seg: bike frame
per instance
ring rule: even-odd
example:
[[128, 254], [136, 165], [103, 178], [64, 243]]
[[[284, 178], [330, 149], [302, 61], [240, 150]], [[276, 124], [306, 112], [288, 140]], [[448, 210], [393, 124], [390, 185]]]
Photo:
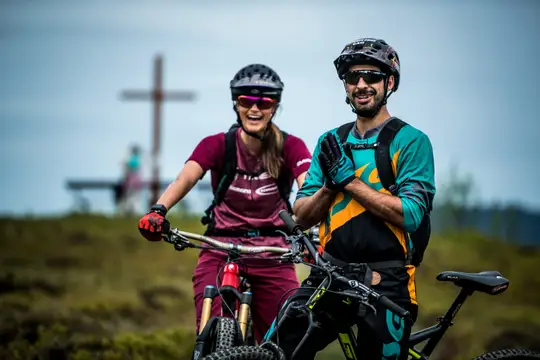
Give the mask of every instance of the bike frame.
[[[378, 294], [369, 287], [360, 282], [346, 278], [336, 271], [338, 267], [320, 257], [317, 251], [306, 235], [302, 233], [301, 228], [286, 211], [281, 211], [279, 215], [286, 225], [291, 235], [292, 248], [297, 250], [298, 241], [301, 241], [310, 254], [316, 265], [328, 273], [305, 304], [298, 304], [293, 301], [287, 304], [281, 317], [277, 316], [263, 339], [280, 345], [276, 339], [279, 330], [289, 318], [293, 318], [302, 313], [308, 317], [308, 327], [306, 332], [291, 355], [294, 359], [315, 328], [320, 328], [321, 324], [317, 321], [314, 309], [322, 297], [329, 292], [328, 288], [334, 280], [347, 286], [344, 291], [330, 291], [344, 297], [344, 303], [349, 305], [353, 303], [353, 299], [358, 299], [360, 303], [373, 308], [373, 300], [379, 302], [386, 308], [404, 319], [410, 318], [410, 312], [392, 301], [384, 295]], [[483, 274], [491, 273], [498, 281], [475, 281], [469, 275], [449, 272], [438, 274], [437, 279], [443, 281], [451, 281], [461, 288], [457, 296], [443, 317], [437, 319], [438, 324], [412, 333], [406, 343], [409, 359], [427, 360], [452, 323], [453, 320], [468, 297], [476, 291], [480, 291], [492, 295], [498, 294], [506, 290], [509, 282], [497, 272], [490, 271]], [[358, 348], [357, 338], [352, 328], [355, 324], [351, 324], [338, 333], [337, 337], [347, 360], [356, 360], [360, 358], [361, 352]], [[418, 350], [415, 346], [425, 341], [427, 342], [422, 349]]]
[[[452, 325], [452, 321], [465, 301], [475, 291], [462, 288], [452, 304], [447, 311], [444, 316], [438, 319], [438, 324], [432, 326], [412, 333], [407, 343], [410, 359], [421, 360], [428, 360], [433, 351], [450, 326]], [[314, 292], [305, 304], [305, 308], [308, 312], [308, 318], [309, 324], [306, 333], [296, 348], [293, 353], [292, 358], [297, 354], [314, 330], [318, 325], [313, 311], [320, 299], [324, 296], [330, 281], [327, 276]], [[343, 332], [338, 333], [338, 339], [344, 355], [347, 360], [356, 360], [361, 359], [361, 351], [359, 352], [357, 348], [357, 338], [351, 325]], [[275, 327], [271, 328], [264, 340], [276, 341], [275, 337], [280, 326], [286, 321], [289, 304], [285, 310], [283, 316]], [[417, 349], [416, 345], [428, 340], [421, 350]], [[344, 294], [345, 301], [351, 302], [351, 298]]]
[[[271, 246], [246, 246], [239, 244], [225, 243], [209, 237], [172, 228], [164, 237], [165, 241], [174, 245], [175, 250], [182, 251], [187, 248], [193, 248], [206, 249], [190, 242], [189, 239], [200, 241], [209, 245], [214, 249], [227, 251], [228, 257], [223, 268], [224, 274], [220, 284], [206, 286], [204, 290], [200, 324], [197, 330], [196, 341], [191, 360], [198, 360], [200, 356], [212, 350], [208, 348], [213, 344], [207, 340], [213, 338], [216, 327], [222, 317], [226, 316], [234, 319], [239, 327], [238, 335], [235, 341], [238, 345], [249, 340], [247, 332], [252, 295], [242, 280], [237, 262], [241, 254], [248, 254], [252, 255], [267, 252], [278, 254], [287, 259], [292, 255], [291, 249]], [[222, 307], [221, 316], [212, 317], [211, 314], [213, 302], [218, 295], [222, 300]]]
[[245, 291], [237, 262], [239, 254], [231, 251], [223, 268], [224, 276], [218, 288], [212, 285], [207, 285], [204, 290], [203, 297], [203, 304], [201, 312], [201, 319], [194, 349], [192, 356], [192, 360], [197, 360], [200, 355], [207, 352], [206, 350], [209, 345], [207, 340], [212, 337], [216, 322], [219, 317], [211, 317], [213, 303], [216, 297], [221, 296], [222, 300], [222, 307], [221, 316], [234, 318], [237, 322], [240, 328], [241, 339], [237, 341], [246, 341], [250, 306], [252, 297], [251, 292]]

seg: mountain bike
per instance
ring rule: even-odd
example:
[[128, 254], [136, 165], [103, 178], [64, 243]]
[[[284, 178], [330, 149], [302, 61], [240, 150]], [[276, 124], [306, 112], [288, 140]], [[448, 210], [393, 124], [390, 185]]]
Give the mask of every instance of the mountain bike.
[[[317, 319], [321, 309], [314, 311], [318, 302], [328, 294], [342, 296], [344, 301], [351, 304], [364, 305], [367, 310], [375, 310], [374, 304], [378, 303], [405, 319], [410, 317], [410, 313], [393, 302], [385, 296], [379, 294], [369, 287], [360, 282], [347, 278], [341, 268], [322, 258], [313, 245], [287, 212], [283, 212], [279, 215], [285, 222], [291, 234], [288, 239], [292, 244], [293, 255], [289, 257], [296, 263], [304, 263], [303, 250], [307, 250], [314, 260], [315, 265], [323, 270], [327, 275], [301, 309], [293, 309], [305, 312], [308, 316], [309, 323], [303, 338], [296, 347], [293, 353], [292, 358], [306, 342], [313, 328], [317, 326]], [[450, 326], [455, 317], [467, 298], [475, 292], [481, 292], [493, 295], [501, 294], [509, 287], [509, 281], [496, 271], [486, 271], [478, 273], [469, 273], [450, 271], [444, 271], [437, 275], [437, 280], [445, 282], [452, 282], [460, 288], [459, 293], [445, 314], [437, 319], [438, 323], [430, 327], [412, 333], [408, 341], [408, 359], [415, 360], [427, 360]], [[282, 316], [270, 330], [265, 337], [267, 341], [259, 346], [242, 346], [223, 349], [207, 356], [202, 360], [284, 360], [285, 357], [276, 340], [277, 331], [284, 323], [286, 316]], [[345, 330], [340, 331], [338, 338], [345, 359], [350, 360], [362, 359], [362, 350], [357, 348], [357, 338], [352, 325]], [[524, 349], [505, 349], [482, 354], [474, 360], [503, 359], [511, 360], [534, 359], [540, 359], [540, 354]], [[292, 304], [288, 304], [283, 314], [287, 314]], [[424, 346], [420, 349], [419, 344], [424, 342]]]
[[[291, 254], [291, 250], [286, 248], [263, 246], [245, 246], [222, 242], [206, 236], [187, 232], [172, 228], [164, 237], [165, 241], [172, 244], [177, 251], [182, 251], [187, 248], [214, 249], [226, 252], [228, 256], [216, 279], [216, 286], [209, 284], [205, 286], [203, 297], [203, 304], [201, 312], [201, 319], [197, 334], [195, 345], [191, 360], [196, 360], [210, 353], [231, 347], [242, 345], [256, 345], [252, 328], [250, 309], [252, 294], [250, 290], [250, 285], [246, 278], [240, 276], [239, 263], [244, 259], [252, 259], [256, 256], [242, 257], [242, 254], [254, 255], [264, 253], [272, 253], [282, 255], [278, 258], [264, 258], [276, 261], [287, 259], [287, 254]], [[220, 316], [211, 317], [212, 304], [218, 295], [221, 299], [222, 308]], [[199, 241], [209, 246], [196, 245], [189, 241], [190, 239]], [[218, 279], [221, 272], [223, 272], [223, 277], [220, 283]]]

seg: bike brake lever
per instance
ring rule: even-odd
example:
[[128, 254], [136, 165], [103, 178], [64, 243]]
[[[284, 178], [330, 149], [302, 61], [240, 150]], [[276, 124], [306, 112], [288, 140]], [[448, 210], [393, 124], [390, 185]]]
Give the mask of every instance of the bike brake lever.
[[300, 236], [296, 235], [289, 235], [286, 233], [280, 230], [277, 230], [275, 231], [281, 234], [285, 237], [286, 242], [290, 244], [291, 243], [298, 243], [299, 241]]
[[373, 311], [374, 315], [377, 315], [377, 311], [376, 309], [370, 302], [366, 300], [366, 301], [361, 300], [360, 302], [364, 305], [369, 308]]
[[185, 248], [190, 247], [195, 247], [195, 245], [190, 242], [189, 241], [186, 237], [180, 234], [168, 234], [170, 235], [165, 235], [164, 234], [163, 239], [167, 242], [174, 245], [175, 250], [179, 251], [183, 251]]
[[355, 296], [361, 304], [372, 310], [375, 315], [377, 315], [377, 311], [370, 301], [370, 297], [369, 294], [361, 294], [357, 291], [353, 291], [353, 293], [357, 296]]
[[291, 236], [287, 236], [286, 239], [287, 243], [292, 244], [296, 244], [300, 241], [298, 241], [298, 236], [292, 235]]

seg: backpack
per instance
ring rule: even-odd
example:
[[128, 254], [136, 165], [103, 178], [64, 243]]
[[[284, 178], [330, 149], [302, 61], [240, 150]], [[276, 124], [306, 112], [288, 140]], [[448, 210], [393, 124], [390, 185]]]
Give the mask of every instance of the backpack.
[[[359, 150], [373, 148], [375, 149], [375, 161], [381, 183], [392, 195], [396, 195], [396, 181], [390, 153], [390, 144], [396, 135], [407, 123], [397, 118], [392, 118], [382, 129], [378, 135], [376, 144], [365, 144], [353, 145], [345, 142], [350, 132], [355, 125], [355, 122], [348, 123], [343, 125], [338, 128], [337, 133], [340, 140], [344, 147], [346, 155], [353, 161], [351, 149]], [[406, 243], [407, 256], [406, 263], [414, 265], [415, 267], [419, 266], [423, 259], [424, 253], [428, 245], [431, 232], [430, 207], [424, 216], [418, 228], [415, 232], [408, 234], [409, 239]]]
[[[205, 210], [205, 214], [201, 219], [202, 225], [208, 225], [206, 233], [209, 234], [213, 231], [214, 223], [213, 209], [223, 201], [226, 192], [233, 181], [237, 173], [237, 162], [236, 135], [239, 125], [235, 123], [229, 129], [225, 136], [225, 149], [222, 163], [223, 165], [219, 174], [219, 181], [217, 187], [214, 192], [214, 198], [209, 207]], [[292, 207], [289, 200], [292, 189], [290, 182], [291, 171], [283, 166], [276, 182], [281, 197], [286, 203], [289, 213], [292, 213]], [[284, 144], [288, 135], [285, 131], [281, 131], [284, 139]], [[265, 169], [261, 169], [258, 173], [248, 175], [256, 176], [261, 174]]]

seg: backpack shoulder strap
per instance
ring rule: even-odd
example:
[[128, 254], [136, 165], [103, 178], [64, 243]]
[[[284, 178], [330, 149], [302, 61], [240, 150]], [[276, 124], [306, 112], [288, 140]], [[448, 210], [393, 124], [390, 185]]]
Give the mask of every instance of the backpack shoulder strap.
[[[392, 165], [392, 161], [390, 153], [390, 144], [397, 134], [407, 123], [397, 118], [392, 118], [383, 128], [379, 134], [377, 140], [377, 146], [375, 150], [375, 156], [376, 166], [378, 170], [379, 177], [384, 188], [388, 190], [391, 194], [395, 195], [396, 189], [395, 180], [396, 180]], [[405, 236], [406, 255], [405, 257], [406, 265], [410, 265], [412, 262], [412, 256], [413, 250], [412, 241], [410, 235]]]
[[[289, 200], [292, 189], [290, 185], [290, 181], [291, 171], [285, 166], [283, 166], [279, 176], [276, 181], [281, 198], [286, 202], [287, 206], [289, 212], [292, 213], [292, 207]], [[287, 141], [288, 133], [284, 131], [280, 131], [282, 132], [283, 139], [282, 158], [284, 158], [285, 141]]]
[[222, 201], [227, 190], [234, 179], [237, 165], [236, 150], [236, 136], [237, 128], [233, 126], [224, 134], [225, 138], [225, 149], [223, 157], [223, 165], [219, 174], [220, 178], [217, 187], [214, 192], [214, 198], [211, 204], [205, 211], [205, 214], [200, 221], [205, 225], [210, 225], [212, 228], [213, 218], [213, 209]]
[[225, 148], [223, 160], [223, 165], [220, 174], [220, 179], [217, 187], [215, 193], [215, 199], [216, 205], [222, 201], [225, 194], [230, 185], [234, 179], [235, 174], [237, 165], [236, 146], [236, 136], [237, 128], [231, 128], [225, 135]]
[[[353, 128], [356, 122], [354, 120], [353, 122], [347, 123], [340, 126], [337, 130], [337, 134], [341, 143], [345, 144], [346, 141], [350, 132]], [[344, 146], [344, 150], [346, 155], [352, 160], [352, 155], [351, 148], [347, 146]]]
[[401, 128], [408, 124], [407, 123], [397, 118], [393, 118], [386, 124], [380, 132], [377, 139], [378, 144], [375, 153], [376, 166], [378, 170], [379, 177], [384, 188], [391, 192], [393, 194], [395, 190], [395, 175], [392, 166], [392, 161], [390, 153], [390, 144]]

